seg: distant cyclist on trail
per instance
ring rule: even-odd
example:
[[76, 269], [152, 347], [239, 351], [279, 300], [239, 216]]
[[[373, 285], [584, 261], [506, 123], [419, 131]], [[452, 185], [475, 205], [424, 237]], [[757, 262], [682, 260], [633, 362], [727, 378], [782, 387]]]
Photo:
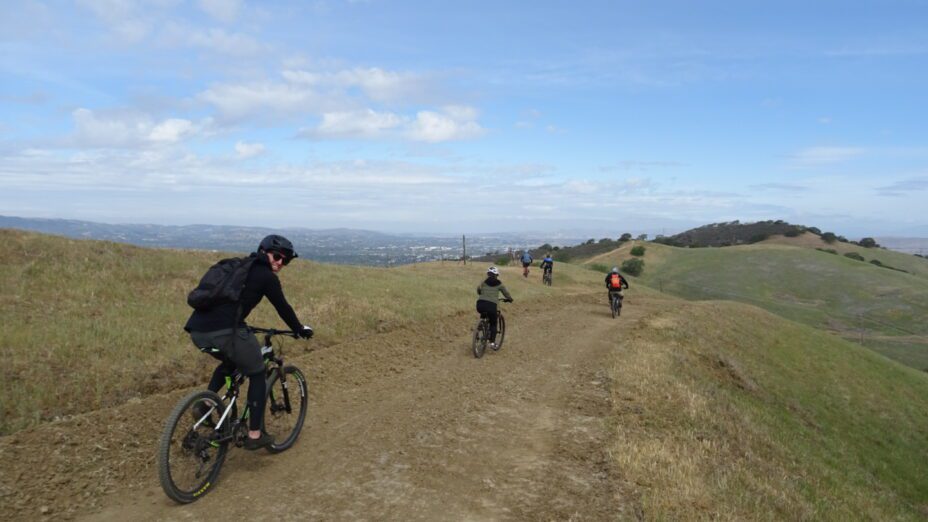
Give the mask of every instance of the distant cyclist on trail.
[[529, 267], [533, 261], [533, 257], [531, 255], [528, 250], [524, 250], [522, 255], [521, 260], [523, 268], [523, 276], [527, 278], [529, 274]]
[[608, 299], [611, 306], [613, 297], [617, 295], [621, 301], [624, 297], [621, 290], [629, 288], [627, 280], [619, 272], [618, 267], [613, 267], [610, 273], [607, 274], [605, 278], [605, 283], [608, 290]]
[[548, 273], [553, 271], [553, 259], [549, 252], [543, 259], [540, 265], [544, 273]]
[[307, 339], [313, 336], [312, 328], [301, 323], [283, 293], [277, 273], [293, 259], [298, 257], [290, 241], [280, 235], [270, 235], [261, 240], [258, 250], [245, 259], [243, 263], [250, 263], [238, 301], [222, 301], [208, 307], [195, 309], [184, 328], [189, 333], [195, 346], [220, 361], [213, 374], [208, 386], [209, 391], [218, 392], [236, 369], [250, 378], [247, 400], [249, 408], [249, 430], [245, 448], [251, 450], [259, 449], [273, 442], [273, 438], [262, 430], [266, 398], [265, 367], [259, 342], [255, 336], [247, 327], [245, 320], [257, 304], [266, 296], [276, 310], [281, 319], [301, 338]]
[[499, 279], [500, 272], [496, 266], [490, 266], [487, 271], [487, 277], [477, 288], [478, 298], [476, 304], [476, 309], [481, 318], [487, 318], [490, 325], [490, 331], [489, 340], [491, 349], [495, 349], [495, 343], [498, 326], [497, 316], [498, 308], [499, 294], [502, 293], [506, 302], [513, 302], [513, 298], [506, 288]]

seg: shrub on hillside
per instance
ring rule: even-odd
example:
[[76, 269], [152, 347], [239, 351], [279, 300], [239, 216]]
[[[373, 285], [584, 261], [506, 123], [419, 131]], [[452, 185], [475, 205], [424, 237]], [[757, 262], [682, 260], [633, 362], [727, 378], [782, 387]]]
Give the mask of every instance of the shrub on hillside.
[[859, 245], [866, 248], [872, 248], [879, 247], [879, 246], [875, 240], [871, 237], [865, 237], [860, 240]]
[[865, 261], [865, 258], [860, 254], [856, 252], [849, 252], [844, 254], [844, 256], [853, 259], [860, 261]]
[[611, 270], [609, 266], [602, 264], [596, 263], [594, 264], [590, 264], [589, 267], [592, 270], [607, 273]]
[[570, 256], [567, 252], [563, 251], [557, 251], [553, 254], [553, 258], [555, 261], [562, 262], [567, 262], [570, 260]]
[[825, 232], [820, 235], [822, 240], [829, 244], [833, 243], [837, 240], [837, 236], [832, 232]]
[[632, 234], [630, 233], [623, 233], [619, 239], [620, 242], [626, 242], [632, 239]]
[[787, 231], [784, 234], [785, 237], [797, 237], [804, 231], [802, 231], [798, 229], [791, 229]]
[[634, 276], [639, 276], [643, 272], [644, 266], [644, 260], [639, 258], [635, 258], [624, 261], [621, 266], [621, 272]]
[[836, 255], [839, 253], [836, 250], [832, 249], [830, 249], [816, 248], [816, 250]]
[[888, 265], [883, 264], [882, 262], [877, 259], [874, 259], [869, 262], [872, 264], [879, 267], [897, 271], [908, 273], [908, 271], [901, 269], [896, 268]]
[[634, 247], [630, 250], [630, 254], [634, 256], [640, 257], [644, 255], [646, 250], [647, 249], [643, 246], [639, 245]]
[[636, 239], [639, 241], [646, 241], [648, 238], [648, 234], [645, 233], [638, 235]]
[[508, 256], [500, 256], [495, 259], [495, 265], [500, 266], [507, 266], [510, 262], [510, 257]]

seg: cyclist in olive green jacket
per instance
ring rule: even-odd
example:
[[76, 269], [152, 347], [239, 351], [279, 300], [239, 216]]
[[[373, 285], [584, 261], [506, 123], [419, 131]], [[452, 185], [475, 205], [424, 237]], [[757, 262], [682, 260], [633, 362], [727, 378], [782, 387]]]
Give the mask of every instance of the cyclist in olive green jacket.
[[498, 327], [498, 323], [497, 319], [498, 309], [499, 293], [502, 293], [506, 302], [513, 302], [513, 298], [499, 279], [500, 273], [497, 267], [491, 266], [487, 271], [487, 278], [477, 287], [478, 298], [476, 305], [476, 309], [482, 318], [487, 318], [490, 325], [490, 334], [489, 338], [491, 350], [495, 348], [495, 343]]

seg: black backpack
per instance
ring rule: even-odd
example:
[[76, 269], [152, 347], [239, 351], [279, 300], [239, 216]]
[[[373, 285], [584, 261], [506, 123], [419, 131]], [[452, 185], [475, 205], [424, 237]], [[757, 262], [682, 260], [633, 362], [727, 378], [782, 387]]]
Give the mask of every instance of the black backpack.
[[252, 255], [244, 258], [232, 258], [224, 259], [210, 267], [201, 279], [197, 287], [188, 294], [187, 302], [193, 309], [202, 310], [211, 308], [219, 304], [239, 301], [249, 272], [257, 256]]

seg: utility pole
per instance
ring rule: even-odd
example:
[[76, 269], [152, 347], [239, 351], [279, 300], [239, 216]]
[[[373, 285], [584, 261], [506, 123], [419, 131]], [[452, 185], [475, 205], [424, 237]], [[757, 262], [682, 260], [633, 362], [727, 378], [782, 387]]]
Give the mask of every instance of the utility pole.
[[462, 246], [463, 254], [462, 258], [463, 260], [463, 264], [466, 265], [466, 235], [462, 235]]

